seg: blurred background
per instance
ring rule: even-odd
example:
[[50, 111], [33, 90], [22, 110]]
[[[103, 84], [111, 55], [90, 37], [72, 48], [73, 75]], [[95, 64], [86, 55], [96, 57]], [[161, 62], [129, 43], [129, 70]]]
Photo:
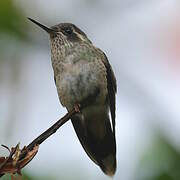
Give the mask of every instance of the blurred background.
[[[35, 25], [28, 21], [26, 17], [31, 17], [48, 26], [52, 26], [61, 22], [72, 22], [82, 29], [97, 47], [99, 47], [106, 53], [115, 72], [118, 84], [117, 103], [117, 143], [118, 149], [117, 153], [118, 165], [114, 180], [180, 180], [180, 174], [180, 59], [180, 0], [122, 0], [116, 1], [94, 0], [33, 0], [29, 1], [21, 0], [0, 0], [0, 144], [4, 144], [10, 147], [21, 141], [21, 146], [26, 145], [38, 135], [51, 125], [66, 112], [59, 102], [53, 78], [50, 55], [49, 38], [47, 34]], [[24, 179], [33, 180], [44, 180], [48, 179], [57, 180], [109, 180], [92, 161], [87, 157], [78, 140], [70, 122], [68, 122], [55, 134], [40, 146], [39, 152], [35, 158], [23, 171]], [[7, 155], [8, 151], [0, 147], [0, 156]], [[1, 179], [9, 179], [9, 176], [5, 176]]]

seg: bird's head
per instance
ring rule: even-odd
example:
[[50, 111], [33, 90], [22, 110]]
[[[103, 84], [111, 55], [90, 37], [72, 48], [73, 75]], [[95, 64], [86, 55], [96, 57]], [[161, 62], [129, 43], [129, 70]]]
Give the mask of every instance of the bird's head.
[[43, 29], [50, 35], [51, 43], [58, 43], [60, 45], [72, 45], [77, 42], [86, 42], [91, 43], [89, 39], [87, 38], [86, 34], [82, 31], [76, 26], [74, 24], [68, 23], [61, 23], [51, 27], [50, 28], [30, 18], [27, 18], [31, 21]]

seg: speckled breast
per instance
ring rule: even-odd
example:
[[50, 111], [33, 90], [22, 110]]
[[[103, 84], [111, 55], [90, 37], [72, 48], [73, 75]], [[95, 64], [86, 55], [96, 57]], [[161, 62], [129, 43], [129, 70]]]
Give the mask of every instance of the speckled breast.
[[[73, 107], [76, 103], [80, 103], [84, 101], [89, 101], [89, 97], [95, 98], [94, 99], [95, 103], [100, 103], [106, 99], [107, 91], [107, 86], [106, 71], [104, 66], [102, 62], [99, 60], [88, 62], [84, 60], [81, 60], [75, 63], [68, 62], [70, 63], [65, 63], [61, 62], [61, 72], [57, 73], [55, 79], [56, 77], [56, 85], [61, 104], [69, 109], [73, 108]], [[95, 95], [96, 97], [92, 96]]]

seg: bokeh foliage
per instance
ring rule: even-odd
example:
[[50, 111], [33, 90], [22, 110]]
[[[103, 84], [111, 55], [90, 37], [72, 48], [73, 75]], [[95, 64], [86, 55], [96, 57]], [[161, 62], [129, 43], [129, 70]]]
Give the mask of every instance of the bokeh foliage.
[[136, 179], [139, 180], [179, 180], [180, 178], [180, 153], [167, 139], [162, 137], [163, 136], [157, 136], [154, 141], [147, 149], [141, 161], [137, 171], [137, 175]]
[[26, 25], [24, 19], [23, 13], [21, 9], [20, 8], [15, 6], [12, 0], [1, 0], [0, 3], [0, 34], [5, 33], [6, 35], [15, 36], [21, 39], [25, 39], [26, 37]]
[[16, 5], [15, 7], [15, 4], [13, 0], [1, 0], [0, 3], [0, 64], [3, 60], [5, 61], [10, 60], [10, 61], [19, 59], [19, 55], [20, 57], [22, 52], [21, 50], [25, 47], [24, 44], [28, 42], [29, 42], [28, 33], [28, 24], [22, 8]]

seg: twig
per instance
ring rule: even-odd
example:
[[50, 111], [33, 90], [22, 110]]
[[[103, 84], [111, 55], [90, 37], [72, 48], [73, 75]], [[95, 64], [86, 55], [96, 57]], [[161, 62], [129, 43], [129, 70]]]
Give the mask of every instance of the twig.
[[77, 112], [75, 108], [73, 110], [69, 112], [63, 117], [57, 121], [57, 122], [44, 132], [35, 139], [26, 147], [24, 149], [20, 156], [20, 159], [22, 159], [28, 151], [31, 151], [35, 145], [39, 145], [43, 142], [50, 136], [53, 134], [65, 123]]
[[[0, 177], [7, 173], [21, 173], [21, 169], [27, 165], [35, 156], [37, 154], [39, 145], [42, 143], [49, 137], [53, 134], [64, 124], [71, 118], [74, 114], [79, 113], [80, 109], [80, 105], [76, 105], [73, 110], [69, 112], [63, 117], [60, 119], [53, 125], [36, 138], [27, 146], [23, 146], [25, 147], [21, 150], [19, 148], [19, 143], [15, 148], [11, 148], [10, 155], [7, 157], [0, 157]], [[7, 146], [4, 145], [2, 146], [10, 150]]]

